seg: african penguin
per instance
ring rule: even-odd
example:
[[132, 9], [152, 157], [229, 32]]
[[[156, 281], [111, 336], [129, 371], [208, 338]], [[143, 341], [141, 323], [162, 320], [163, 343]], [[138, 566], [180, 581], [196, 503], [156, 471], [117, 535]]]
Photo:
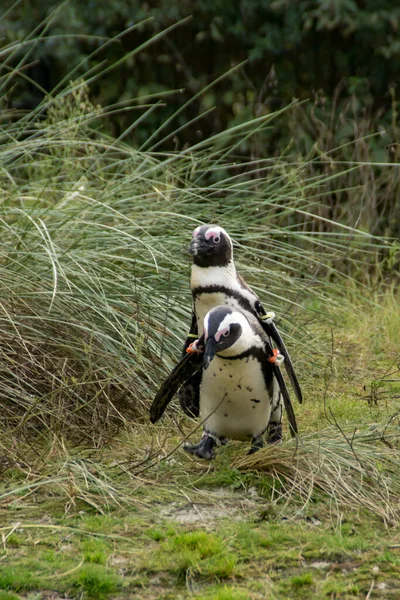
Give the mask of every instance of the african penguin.
[[[299, 401], [301, 401], [301, 391], [288, 354], [279, 333], [273, 324], [262, 320], [266, 313], [261, 303], [256, 295], [237, 272], [233, 259], [233, 246], [231, 238], [223, 228], [216, 225], [204, 225], [198, 227], [194, 230], [192, 240], [189, 247], [189, 252], [193, 257], [190, 282], [193, 299], [193, 317], [189, 336], [185, 343], [184, 351], [195, 336], [200, 336], [203, 332], [203, 321], [206, 314], [215, 307], [223, 305], [239, 309], [256, 317], [260, 322], [267, 335], [277, 343], [279, 349], [285, 357], [285, 365]], [[188, 380], [178, 393], [182, 409], [191, 416], [197, 416], [199, 409], [199, 387], [202, 374], [201, 370]], [[270, 422], [268, 430], [268, 440], [272, 442], [279, 441], [282, 437], [282, 401], [279, 391], [285, 385], [281, 374], [276, 372], [279, 376], [281, 384], [275, 379], [273, 383], [275, 401], [272, 409]], [[286, 387], [284, 394], [288, 395]], [[279, 366], [274, 368], [279, 371]]]
[[257, 319], [249, 313], [226, 305], [215, 307], [206, 314], [202, 326], [204, 333], [204, 349], [200, 390], [200, 414], [203, 421], [204, 435], [198, 444], [184, 446], [185, 450], [201, 458], [209, 460], [214, 456], [214, 446], [225, 442], [227, 438], [252, 442], [251, 453], [263, 446], [262, 436], [269, 425], [275, 390], [273, 371], [274, 367], [266, 350], [267, 337]]

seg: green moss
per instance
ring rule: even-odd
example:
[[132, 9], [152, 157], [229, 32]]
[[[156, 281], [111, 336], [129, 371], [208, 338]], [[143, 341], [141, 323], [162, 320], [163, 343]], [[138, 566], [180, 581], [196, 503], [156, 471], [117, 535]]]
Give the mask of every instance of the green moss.
[[123, 521], [109, 515], [84, 515], [78, 522], [81, 527], [86, 530], [97, 533], [110, 533]]
[[179, 534], [167, 541], [167, 549], [173, 552], [182, 551], [196, 552], [201, 558], [205, 558], [219, 554], [224, 551], [224, 542], [220, 537], [201, 531], [194, 531], [192, 532]]
[[80, 544], [80, 550], [85, 562], [105, 565], [108, 556], [112, 551], [109, 545], [105, 541], [91, 538], [83, 540]]
[[158, 528], [149, 528], [145, 535], [149, 537], [151, 539], [155, 541], [160, 541], [165, 540], [167, 536], [165, 532]]
[[88, 597], [98, 600], [102, 600], [112, 593], [116, 593], [122, 584], [122, 579], [111, 570], [100, 565], [92, 564], [87, 564], [80, 568], [79, 571], [71, 581], [72, 586], [77, 589], [86, 593]]
[[27, 569], [21, 567], [17, 563], [13, 566], [6, 566], [0, 569], [0, 589], [5, 590], [25, 591], [40, 588], [41, 584], [40, 578], [33, 572]]
[[17, 548], [21, 545], [21, 536], [18, 535], [14, 533], [13, 533], [7, 537], [6, 542], [6, 543], [8, 547]]
[[193, 600], [249, 600], [252, 596], [244, 590], [238, 589], [224, 585], [225, 586], [216, 586], [211, 590], [203, 595], [196, 595]]
[[290, 583], [291, 587], [295, 589], [305, 587], [303, 586], [308, 586], [313, 584], [314, 582], [312, 575], [309, 573], [303, 573], [305, 574], [297, 575], [291, 578]]
[[219, 460], [218, 470], [211, 471], [211, 472], [204, 476], [198, 484], [201, 489], [206, 488], [211, 489], [215, 487], [227, 487], [233, 489], [242, 489], [246, 486], [246, 481], [251, 479], [251, 475], [247, 474], [243, 475], [238, 470], [230, 468], [229, 464], [231, 459], [230, 453], [233, 449], [229, 448], [223, 448], [225, 456], [221, 454], [218, 458]]
[[322, 583], [321, 589], [322, 593], [329, 597], [333, 597], [338, 598], [352, 596], [358, 596], [360, 592], [359, 586], [355, 583], [349, 583], [340, 579], [334, 579], [331, 575], [327, 580]]
[[179, 533], [162, 542], [156, 553], [150, 558], [152, 570], [159, 571], [167, 569], [175, 573], [179, 576], [184, 577], [188, 571], [199, 574], [205, 577], [217, 577], [222, 578], [229, 577], [234, 571], [238, 560], [230, 550], [222, 537], [199, 530], [194, 531]]
[[20, 600], [19, 596], [16, 596], [15, 594], [7, 592], [0, 590], [0, 600]]

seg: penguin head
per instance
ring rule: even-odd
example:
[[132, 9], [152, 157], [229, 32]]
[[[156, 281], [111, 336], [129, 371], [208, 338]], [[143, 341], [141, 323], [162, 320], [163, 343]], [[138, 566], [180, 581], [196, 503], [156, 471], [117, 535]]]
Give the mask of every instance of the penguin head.
[[232, 242], [230, 237], [226, 231], [221, 227], [216, 225], [206, 225], [197, 227], [194, 231], [192, 239], [189, 248], [189, 252], [193, 257], [193, 263], [198, 266], [202, 267], [219, 266], [223, 267], [229, 264], [232, 260]]
[[248, 320], [243, 312], [230, 307], [221, 305], [213, 309], [206, 314], [204, 321], [205, 348], [203, 362], [203, 368], [207, 369], [212, 359], [217, 354], [227, 358], [240, 354], [254, 344], [253, 341], [254, 335]]

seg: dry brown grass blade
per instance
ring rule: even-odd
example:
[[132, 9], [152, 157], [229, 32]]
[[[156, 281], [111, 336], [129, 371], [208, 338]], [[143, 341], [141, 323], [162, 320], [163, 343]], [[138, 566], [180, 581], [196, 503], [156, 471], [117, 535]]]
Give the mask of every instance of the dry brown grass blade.
[[400, 453], [397, 445], [400, 438], [400, 432], [393, 428], [390, 433], [392, 448], [385, 445], [377, 429], [358, 432], [350, 439], [336, 428], [332, 428], [297, 440], [290, 440], [280, 445], [269, 446], [252, 455], [235, 460], [232, 466], [241, 470], [256, 470], [268, 473], [279, 483], [278, 500], [300, 501], [305, 505], [317, 494], [322, 492], [337, 504], [354, 508], [364, 508], [379, 516], [387, 523], [397, 523], [400, 519], [400, 472], [398, 468]]

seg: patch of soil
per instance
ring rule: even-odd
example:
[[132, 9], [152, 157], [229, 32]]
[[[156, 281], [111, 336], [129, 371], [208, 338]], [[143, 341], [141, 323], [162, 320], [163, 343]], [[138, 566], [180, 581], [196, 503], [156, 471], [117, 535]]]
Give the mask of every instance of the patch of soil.
[[249, 517], [249, 513], [253, 513], [258, 506], [256, 499], [252, 493], [250, 498], [238, 493], [233, 493], [231, 489], [227, 488], [214, 488], [210, 494], [210, 502], [198, 501], [192, 501], [188, 498], [189, 502], [184, 503], [174, 502], [169, 504], [161, 509], [159, 515], [164, 519], [174, 520], [180, 523], [190, 524], [202, 522], [211, 522], [227, 518], [237, 521], [244, 520]]

